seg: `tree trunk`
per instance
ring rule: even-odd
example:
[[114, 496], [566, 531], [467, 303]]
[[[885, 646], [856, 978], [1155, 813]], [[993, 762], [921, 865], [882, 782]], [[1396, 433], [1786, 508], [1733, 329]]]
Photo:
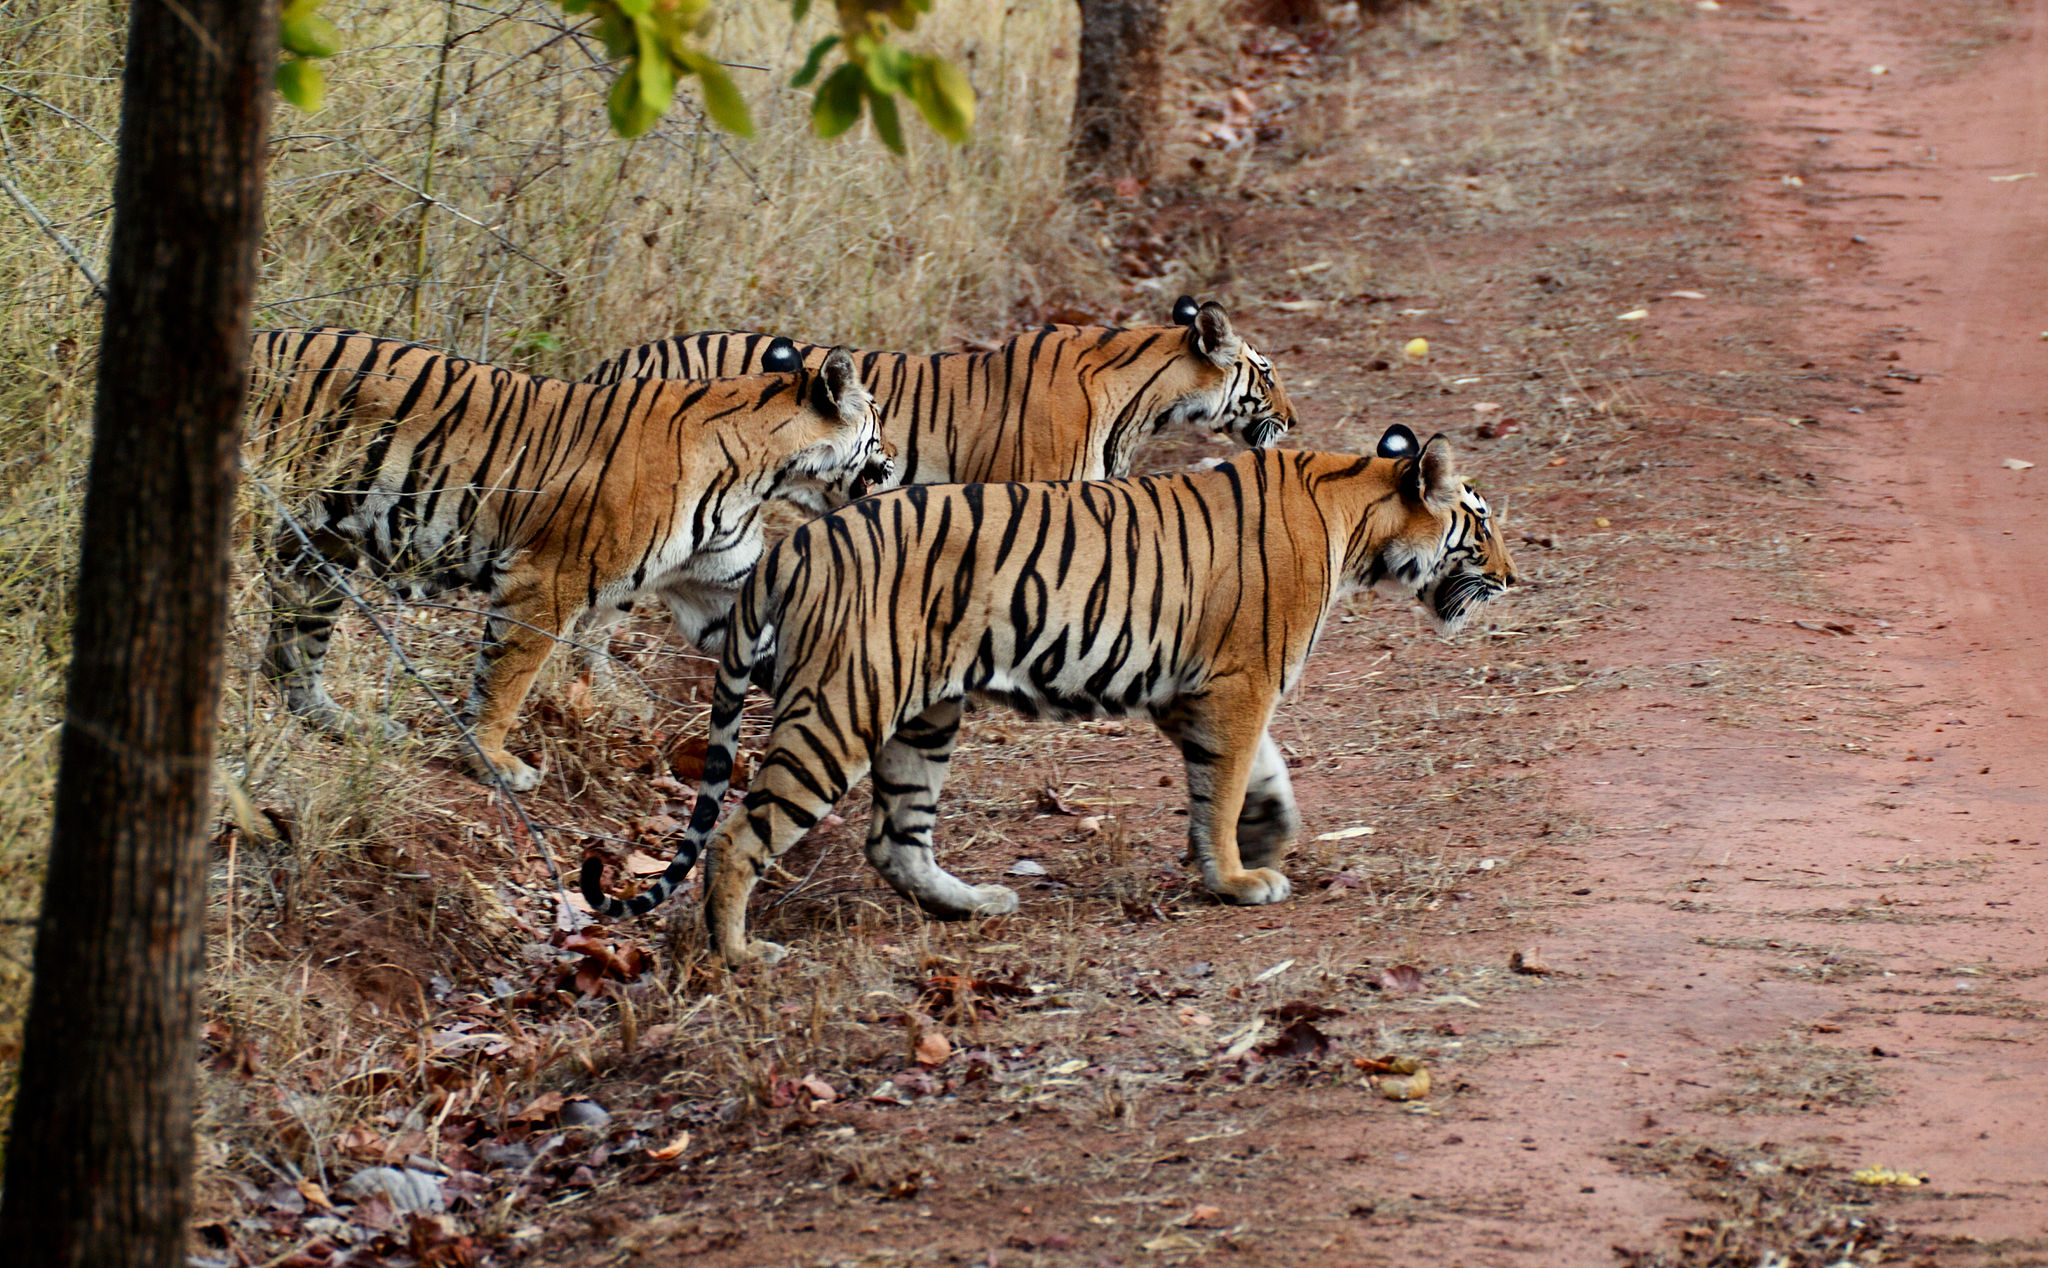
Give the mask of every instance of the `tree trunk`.
[[227, 601], [228, 549], [273, 72], [279, 57], [275, 0], [136, 0], [131, 12], [93, 446], [85, 501], [69, 679], [49, 863], [0, 1214], [0, 1258], [41, 1268], [166, 1268], [181, 1264], [190, 1203], [197, 1029], [207, 860], [204, 836]]
[[1154, 174], [1159, 121], [1166, 0], [1078, 0], [1081, 22], [1079, 62], [1068, 176], [1075, 185], [1108, 183], [1127, 178], [1145, 182]]

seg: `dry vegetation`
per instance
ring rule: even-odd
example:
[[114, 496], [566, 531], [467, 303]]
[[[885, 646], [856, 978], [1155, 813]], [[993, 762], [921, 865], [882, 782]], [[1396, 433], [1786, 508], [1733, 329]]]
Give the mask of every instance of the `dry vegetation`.
[[[768, 1185], [781, 1201], [887, 1204], [930, 1193], [947, 1167], [939, 1143], [821, 1124], [820, 1105], [856, 1097], [957, 1108], [977, 1130], [1005, 1115], [1061, 1114], [1097, 1151], [994, 1159], [981, 1184], [1051, 1187], [1188, 1162], [1145, 1153], [1166, 1118], [1205, 1141], [1256, 1129], [1236, 1090], [1289, 1080], [1352, 1095], [1363, 1076], [1336, 1055], [1418, 1049], [1471, 1063], [1529, 1037], [1456, 1019], [1530, 982], [1496, 967], [1436, 967], [1425, 999], [1382, 989], [1417, 926], [1483, 935], [1518, 914], [1472, 900], [1534, 842], [1564, 848], [1584, 830], [1546, 806], [1533, 766], [1587, 737], [1537, 698], [1593, 688], [1566, 640], [1628, 612], [1620, 577], [1575, 541], [1602, 514], [1602, 552], [1715, 551], [1729, 567], [1787, 573], [1814, 548], [1729, 516], [1723, 489], [1786, 395], [1784, 371], [1648, 370], [1614, 313], [1677, 286], [1763, 301], [1773, 290], [1726, 249], [1725, 129], [1704, 110], [1702, 61], [1666, 0], [1436, 0], [1367, 23], [1347, 4], [1315, 39], [1244, 28], [1221, 0], [1179, 0], [1172, 33], [1177, 123], [1164, 187], [1144, 202], [1073, 208], [1061, 198], [1072, 6], [940, 4], [931, 41], [969, 69], [982, 99], [976, 143], [956, 153], [919, 134], [905, 163], [870, 142], [812, 143], [785, 71], [807, 41], [764, 4], [724, 32], [763, 123], [753, 142], [719, 136], [688, 111], [630, 145], [603, 133], [604, 72], [545, 2], [338, 6], [347, 41], [324, 113], [279, 115], [261, 322], [341, 322], [554, 373], [671, 330], [748, 325], [873, 346], [931, 347], [1003, 333], [1049, 312], [1152, 313], [1183, 289], [1222, 295], [1288, 377], [1314, 445], [1362, 448], [1394, 417], [1459, 436], [1495, 504], [1509, 504], [1530, 588], [1455, 651], [1385, 605], [1354, 604], [1279, 725], [1316, 834], [1371, 823], [1375, 835], [1305, 843], [1290, 865], [1302, 906], [1341, 904], [1346, 929], [1282, 968], [1259, 947], [1289, 916], [1218, 911], [1174, 864], [1183, 831], [1177, 766], [1144, 726], [1041, 727], [983, 711], [965, 729], [941, 832], [959, 871], [984, 879], [1029, 858], [1020, 915], [969, 927], [930, 926], [877, 885], [858, 859], [864, 792], [794, 854], [758, 903], [759, 932], [799, 952], [766, 990], [713, 969], [692, 923], [571, 938], [556, 923], [555, 876], [588, 846], [653, 853], [687, 804], [702, 668], [651, 626], [626, 636], [619, 682], [591, 693], [559, 674], [533, 701], [515, 743], [542, 750], [551, 778], [518, 815], [454, 772], [451, 729], [361, 620], [336, 647], [336, 694], [385, 701], [419, 736], [387, 750], [308, 738], [252, 678], [265, 598], [246, 566], [219, 761], [223, 800], [212, 952], [202, 1248], [273, 1254], [340, 1231], [305, 1203], [368, 1163], [451, 1169], [460, 1221], [431, 1234], [467, 1254], [560, 1246], [557, 1229], [652, 1173], [675, 1178], [685, 1204], [722, 1185]], [[0, 781], [0, 1062], [10, 1058], [44, 835], [65, 634], [63, 579], [89, 416], [96, 310], [56, 235], [96, 260], [105, 243], [117, 14], [47, 1], [0, 21], [4, 174], [51, 224], [0, 216], [0, 345], [20, 372], [0, 382], [0, 648], [8, 741]], [[466, 671], [466, 615], [379, 600], [379, 614], [445, 695]], [[708, 1206], [639, 1232], [609, 1206], [586, 1233], [716, 1250], [731, 1224]], [[1345, 1001], [1320, 1050], [1241, 1061], [1279, 1038], [1281, 1005]], [[1727, 468], [1663, 472], [1679, 419], [1728, 443]], [[1640, 505], [1681, 478], [1704, 511], [1684, 524]], [[1161, 1254], [1228, 1242], [1230, 1234], [1160, 1226]], [[1703, 685], [1684, 662], [1622, 674], [1633, 685]], [[1426, 368], [1402, 366], [1400, 345], [1423, 333], [1441, 349]], [[575, 1091], [603, 1099], [615, 1120], [576, 1127]], [[1362, 779], [1378, 790], [1371, 805], [1311, 798]], [[1240, 1179], [1261, 1169], [1252, 1150], [1202, 1165]], [[1207, 444], [1182, 440], [1148, 456], [1153, 467], [1181, 464]]]
[[[602, 103], [611, 71], [549, 3], [408, 3], [330, 5], [347, 38], [325, 110], [307, 116], [281, 106], [276, 120], [259, 325], [331, 323], [408, 336], [502, 363], [572, 374], [619, 347], [679, 330], [761, 325], [854, 344], [925, 347], [1012, 327], [1048, 297], [1087, 293], [1099, 269], [1075, 247], [1077, 214], [1060, 199], [1067, 100], [1057, 68], [1073, 44], [1069, 7], [945, 5], [920, 35], [971, 73], [986, 119], [972, 147], [954, 151], [912, 127], [910, 159], [896, 162], [860, 136], [822, 145], [807, 135], [808, 96], [785, 87], [792, 65], [817, 32], [791, 30], [779, 6], [738, 6], [718, 36], [750, 89], [760, 135], [748, 142], [717, 134], [687, 103], [653, 133], [628, 144], [608, 135]], [[66, 624], [65, 570], [90, 411], [97, 315], [85, 273], [105, 254], [123, 16], [118, 6], [19, 5], [0, 22], [0, 148], [14, 208], [0, 222], [0, 344], [13, 371], [0, 386], [0, 507], [7, 753], [0, 780], [0, 1061], [10, 1054], [43, 838]], [[222, 774], [255, 802], [286, 807], [296, 852], [280, 902], [326, 885], [325, 863], [387, 836], [388, 808], [410, 801], [412, 758], [300, 751], [299, 739], [244, 682], [227, 705]], [[231, 663], [246, 669], [264, 594], [247, 585]], [[351, 679], [370, 692], [389, 684], [393, 666], [369, 651]], [[445, 671], [459, 661], [452, 646], [428, 646], [425, 657]]]

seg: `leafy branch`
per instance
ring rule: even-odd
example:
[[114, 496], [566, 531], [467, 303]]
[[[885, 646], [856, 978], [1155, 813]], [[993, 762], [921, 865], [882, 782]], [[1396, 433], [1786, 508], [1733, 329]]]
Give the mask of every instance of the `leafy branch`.
[[[831, 138], [850, 130], [866, 112], [882, 142], [899, 155], [906, 152], [896, 98], [907, 98], [937, 135], [956, 144], [966, 141], [974, 120], [975, 96], [960, 69], [938, 56], [909, 51], [892, 41], [896, 31], [910, 32], [934, 0], [833, 0], [840, 29], [814, 43], [791, 86], [803, 88], [814, 84], [812, 127], [819, 137]], [[565, 13], [592, 15], [608, 56], [624, 64], [607, 100], [613, 130], [622, 137], [644, 134], [671, 108], [678, 83], [696, 78], [707, 114], [721, 129], [751, 137], [754, 128], [746, 102], [720, 62], [701, 45], [720, 12], [714, 0], [558, 0]], [[340, 51], [340, 37], [332, 22], [318, 13], [321, 0], [285, 0], [281, 37], [285, 55], [277, 70], [278, 91], [304, 111], [318, 110], [324, 98], [325, 76], [318, 62]], [[802, 22], [809, 12], [812, 0], [790, 0], [792, 22]], [[826, 74], [826, 65], [835, 53], [842, 60]]]

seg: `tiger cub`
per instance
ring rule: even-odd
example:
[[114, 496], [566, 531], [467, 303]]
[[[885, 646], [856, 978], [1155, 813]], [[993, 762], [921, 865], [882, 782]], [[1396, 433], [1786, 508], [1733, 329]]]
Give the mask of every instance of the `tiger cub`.
[[744, 908], [759, 875], [872, 769], [876, 802], [865, 855], [892, 887], [941, 919], [1014, 910], [1016, 894], [998, 885], [967, 886], [935, 864], [932, 839], [938, 798], [968, 696], [1058, 716], [1126, 714], [1150, 717], [1184, 755], [1189, 792], [1189, 852], [1209, 890], [1231, 903], [1268, 904], [1289, 897], [1290, 881], [1273, 866], [1300, 826], [1284, 761], [1267, 728], [1278, 698], [1295, 683], [1334, 602], [1358, 587], [1420, 600], [1446, 634], [1515, 582], [1514, 564], [1484, 501], [1458, 478], [1449, 442], [1439, 436], [1423, 447], [1399, 424], [1386, 431], [1372, 457], [1280, 451], [1249, 451], [1203, 473], [1097, 482], [910, 487], [877, 494], [805, 526], [769, 550], [739, 596], [715, 691], [704, 776], [685, 838], [664, 875], [642, 895], [622, 902], [602, 893], [602, 861], [586, 860], [581, 885], [594, 908], [609, 918], [646, 913], [679, 886], [712, 833], [729, 782], [742, 700], [758, 666], [767, 667], [776, 704], [772, 734], [742, 807], [720, 831], [706, 883], [710, 937], [729, 963], [781, 956], [781, 948], [747, 937]]
[[709, 381], [626, 380], [606, 386], [547, 379], [469, 361], [406, 342], [338, 329], [262, 331], [255, 336], [251, 419], [243, 456], [252, 481], [275, 502], [280, 522], [268, 566], [275, 604], [264, 664], [293, 713], [330, 732], [403, 734], [395, 723], [362, 719], [337, 706], [322, 682], [325, 653], [347, 593], [343, 570], [367, 566], [417, 598], [464, 586], [483, 592], [490, 609], [468, 705], [475, 724], [472, 770], [517, 792], [535, 787], [539, 774], [504, 747], [520, 706], [555, 641], [591, 610], [626, 608], [643, 593], [666, 598], [691, 642], [713, 652], [722, 645], [733, 597], [762, 551], [759, 512], [770, 498], [822, 515], [892, 477], [874, 404], [844, 350], [833, 350], [809, 368]]

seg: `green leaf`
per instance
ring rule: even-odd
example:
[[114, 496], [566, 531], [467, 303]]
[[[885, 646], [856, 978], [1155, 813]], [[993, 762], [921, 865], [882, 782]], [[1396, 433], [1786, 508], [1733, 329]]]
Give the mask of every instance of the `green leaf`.
[[906, 89], [902, 76], [907, 64], [914, 64], [915, 60], [893, 45], [881, 44], [872, 49], [862, 63], [864, 74], [872, 95], [891, 96]]
[[563, 345], [559, 337], [548, 331], [514, 331], [508, 347], [515, 354], [531, 352], [561, 352]]
[[706, 111], [718, 126], [739, 136], [748, 137], [753, 135], [753, 127], [747, 106], [721, 63], [714, 58], [695, 50], [686, 50], [681, 57], [685, 67], [697, 75], [701, 83]]
[[791, 82], [792, 87], [801, 88], [806, 87], [815, 79], [821, 68], [825, 55], [840, 43], [841, 38], [837, 33], [822, 38], [812, 46], [803, 65]]
[[811, 0], [792, 0], [792, 24], [800, 24], [807, 16], [810, 9]]
[[868, 94], [868, 104], [878, 137], [890, 150], [899, 155], [906, 153], [894, 98], [890, 95], [875, 93], [871, 90]]
[[633, 22], [615, 9], [607, 7], [597, 11], [599, 18], [598, 32], [606, 50], [607, 57], [614, 60], [624, 59], [634, 54], [637, 47], [637, 28]]
[[653, 11], [653, 0], [610, 0], [619, 10], [630, 18], [638, 20], [651, 18]]
[[636, 67], [629, 66], [614, 84], [608, 100], [608, 107], [614, 131], [617, 135], [629, 138], [641, 135], [660, 118], [660, 112], [650, 109], [641, 95], [639, 78]]
[[290, 0], [280, 11], [280, 24], [302, 20], [314, 16], [323, 0]]
[[955, 144], [964, 143], [970, 136], [975, 112], [975, 95], [965, 76], [951, 63], [936, 57], [927, 57], [907, 79], [907, 92], [934, 131]]
[[638, 57], [631, 70], [638, 81], [638, 95], [645, 106], [657, 117], [666, 112], [673, 102], [676, 68], [651, 24], [637, 24], [638, 28]]
[[331, 58], [341, 50], [341, 40], [339, 32], [332, 21], [315, 13], [309, 13], [303, 16], [283, 20], [280, 29], [281, 43], [287, 51], [305, 58]]
[[820, 138], [836, 137], [849, 129], [859, 120], [862, 110], [864, 77], [859, 65], [847, 64], [840, 67], [827, 77], [815, 94], [813, 108], [813, 129]]
[[294, 56], [283, 60], [275, 74], [275, 84], [280, 94], [301, 110], [309, 113], [319, 111], [324, 103], [325, 80], [322, 68], [316, 63], [302, 57]]

